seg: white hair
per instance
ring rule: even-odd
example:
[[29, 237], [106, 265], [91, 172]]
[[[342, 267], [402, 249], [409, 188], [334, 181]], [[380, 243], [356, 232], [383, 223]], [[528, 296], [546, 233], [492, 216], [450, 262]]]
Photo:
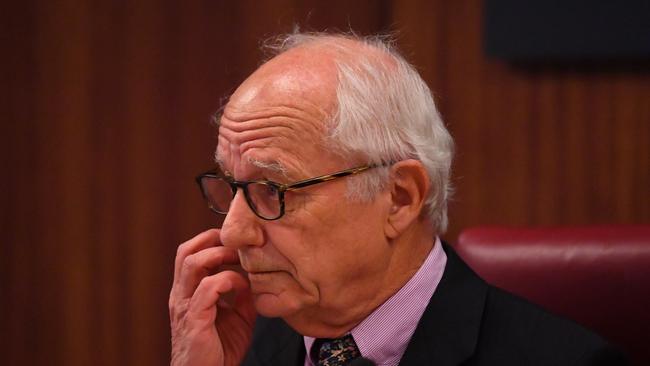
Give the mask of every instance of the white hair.
[[[453, 140], [444, 125], [436, 107], [430, 90], [418, 73], [393, 46], [388, 37], [362, 37], [352, 34], [306, 33], [295, 32], [274, 39], [274, 43], [265, 45], [277, 55], [295, 47], [325, 47], [336, 54], [335, 61], [338, 69], [337, 106], [331, 118], [331, 125], [326, 141], [327, 146], [344, 156], [356, 158], [360, 156], [369, 164], [386, 165], [407, 159], [418, 159], [423, 165], [433, 186], [425, 202], [425, 210], [438, 233], [443, 233], [448, 226], [447, 205], [452, 189], [450, 183], [451, 164], [453, 156]], [[389, 168], [378, 168], [350, 179], [348, 197], [363, 200], [370, 200], [385, 187], [389, 180]]]

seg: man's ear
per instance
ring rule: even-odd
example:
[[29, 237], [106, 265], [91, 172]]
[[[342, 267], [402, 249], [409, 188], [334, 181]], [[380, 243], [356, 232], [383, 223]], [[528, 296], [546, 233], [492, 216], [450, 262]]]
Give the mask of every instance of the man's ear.
[[385, 231], [387, 236], [392, 239], [403, 233], [412, 223], [418, 219], [424, 206], [431, 184], [427, 173], [423, 165], [419, 160], [409, 159], [395, 163], [391, 168], [391, 181], [390, 185], [391, 199], [391, 206], [388, 214]]

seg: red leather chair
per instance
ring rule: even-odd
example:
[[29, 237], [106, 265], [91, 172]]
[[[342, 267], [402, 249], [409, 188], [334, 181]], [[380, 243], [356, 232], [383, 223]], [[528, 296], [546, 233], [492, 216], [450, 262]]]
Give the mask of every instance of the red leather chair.
[[525, 298], [556, 314], [569, 318], [598, 333], [625, 352], [633, 365], [650, 365], [650, 225], [624, 226], [606, 226], [550, 228], [521, 228], [483, 227], [468, 229], [461, 234], [455, 248], [460, 256], [483, 278], [489, 283]]

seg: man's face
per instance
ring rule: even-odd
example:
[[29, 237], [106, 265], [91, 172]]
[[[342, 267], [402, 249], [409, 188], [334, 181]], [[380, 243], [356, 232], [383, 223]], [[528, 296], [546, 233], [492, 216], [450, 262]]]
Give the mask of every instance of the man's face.
[[[389, 193], [380, 193], [372, 203], [359, 203], [346, 199], [347, 177], [285, 193], [286, 210], [283, 217], [275, 221], [265, 221], [257, 217], [248, 206], [240, 189], [237, 193], [222, 226], [221, 239], [224, 245], [238, 248], [243, 268], [247, 271], [258, 312], [266, 316], [281, 316], [296, 329], [307, 334], [317, 332], [311, 324], [325, 323], [336, 326], [367, 314], [366, 308], [379, 293], [380, 286], [388, 280], [385, 272], [390, 260], [390, 247], [384, 235], [384, 227], [388, 211]], [[353, 167], [358, 164], [336, 156], [323, 147], [324, 122], [334, 103], [335, 73], [332, 66], [316, 66], [299, 52], [289, 51], [266, 64], [240, 86], [225, 109], [220, 125], [217, 158], [225, 171], [237, 180], [267, 179], [282, 183], [288, 183]], [[286, 171], [278, 171], [278, 165]]]

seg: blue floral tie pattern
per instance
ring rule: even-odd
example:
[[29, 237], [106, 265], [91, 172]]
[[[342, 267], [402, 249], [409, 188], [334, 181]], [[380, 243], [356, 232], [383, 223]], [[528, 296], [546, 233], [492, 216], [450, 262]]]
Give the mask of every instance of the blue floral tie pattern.
[[347, 365], [354, 359], [361, 356], [360, 352], [351, 335], [349, 334], [343, 337], [335, 339], [323, 339], [319, 340], [320, 346], [318, 356], [318, 366], [342, 366]]

